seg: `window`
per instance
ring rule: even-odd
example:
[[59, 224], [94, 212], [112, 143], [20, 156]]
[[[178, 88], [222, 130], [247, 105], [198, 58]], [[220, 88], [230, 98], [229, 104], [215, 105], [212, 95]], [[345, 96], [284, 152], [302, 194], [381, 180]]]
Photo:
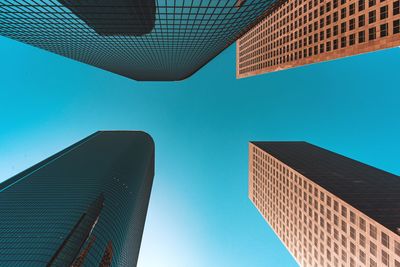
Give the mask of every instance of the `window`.
[[333, 17], [333, 22], [337, 22], [338, 20], [338, 12], [334, 12]]
[[333, 49], [336, 50], [338, 49], [338, 39], [335, 39], [333, 42]]
[[[376, 38], [376, 28], [374, 27], [375, 28], [370, 28], [369, 31], [369, 40], [375, 40]], [[375, 229], [375, 239], [376, 237], [376, 227]]]
[[377, 247], [371, 240], [370, 243], [370, 253], [374, 256], [376, 256], [377, 251]]
[[354, 244], [355, 243], [350, 242], [350, 250], [352, 255], [356, 255], [356, 248]]
[[388, 16], [388, 6], [382, 6], [380, 9], [380, 17], [381, 21], [382, 19], [386, 19]]
[[387, 23], [385, 24], [380, 25], [380, 36], [383, 37], [389, 36], [388, 35], [388, 25]]
[[[359, 242], [361, 246], [365, 248], [366, 244], [366, 240], [365, 236], [360, 233], [359, 236]], [[399, 248], [400, 250], [400, 247]]]
[[376, 20], [376, 12], [377, 11], [373, 10], [368, 13], [369, 19], [368, 19], [370, 24], [375, 22]]
[[360, 15], [358, 19], [359, 23], [358, 22], [359, 27], [363, 27], [365, 24], [365, 15]]
[[[337, 201], [335, 199], [334, 204], [334, 209], [337, 213], [339, 209], [339, 205]], [[336, 25], [335, 27], [337, 27]]]
[[375, 6], [376, 4], [376, 0], [369, 0], [369, 7]]
[[400, 1], [395, 1], [393, 4], [393, 15], [397, 15], [400, 14]]
[[[346, 31], [346, 26], [347, 28], [346, 22], [342, 22], [344, 23], [341, 23], [341, 33], [345, 33]], [[345, 217], [346, 217], [346, 208], [344, 208], [342, 205], [342, 216]], [[343, 212], [343, 208], [345, 209], [344, 213]]]
[[356, 224], [356, 216], [354, 212], [352, 211], [350, 211], [350, 222], [354, 224]]
[[347, 223], [346, 222], [342, 220], [341, 223], [341, 228], [344, 233], [347, 233]]
[[351, 226], [350, 227], [350, 237], [354, 240], [356, 240], [356, 233], [355, 229]]
[[346, 37], [342, 37], [341, 40], [341, 48], [347, 47], [346, 46], [347, 44]]
[[342, 260], [345, 262], [347, 262], [347, 254], [343, 249], [341, 252], [342, 256]]
[[365, 233], [366, 229], [366, 223], [364, 219], [362, 218], [359, 219], [360, 229], [363, 230]]
[[328, 13], [331, 9], [331, 2], [328, 2], [326, 5], [326, 10]]
[[326, 18], [326, 25], [330, 25], [331, 23], [331, 15], [328, 15]]
[[349, 10], [349, 15], [354, 15], [355, 13], [355, 4], [354, 3], [350, 5]]
[[341, 242], [343, 247], [346, 248], [347, 248], [347, 237], [346, 239], [345, 235], [342, 234], [341, 237]]
[[382, 262], [385, 266], [389, 266], [389, 257], [388, 253], [383, 250], [381, 251], [382, 253]]
[[[344, 218], [347, 218], [347, 208], [345, 206], [341, 206], [341, 213]], [[346, 28], [346, 24], [344, 24], [344, 28]], [[343, 24], [342, 22], [342, 26], [343, 28]]]
[[333, 7], [336, 8], [338, 7], [338, 0], [333, 0]]
[[327, 42], [326, 45], [326, 51], [329, 52], [331, 51], [331, 42]]
[[354, 45], [355, 43], [355, 34], [351, 34], [349, 37], [349, 45]]
[[382, 243], [385, 247], [389, 248], [389, 236], [386, 234], [382, 232], [381, 235], [381, 239]]
[[395, 242], [395, 246], [394, 244], [395, 248], [395, 254], [400, 257], [400, 242], [399, 244], [396, 240]]
[[341, 11], [341, 19], [347, 18], [346, 17], [346, 8], [342, 8]]
[[349, 30], [354, 30], [355, 28], [355, 19], [354, 18], [350, 20], [349, 25]]
[[360, 261], [364, 264], [366, 263], [366, 256], [364, 251], [360, 250], [359, 251], [359, 257]]
[[358, 42], [361, 43], [365, 42], [365, 33], [366, 32], [362, 31], [358, 33], [359, 35]]
[[395, 20], [393, 23], [393, 33], [396, 34], [400, 33], [400, 20]]
[[358, 3], [358, 10], [361, 11], [365, 9], [365, 0], [359, 0]]

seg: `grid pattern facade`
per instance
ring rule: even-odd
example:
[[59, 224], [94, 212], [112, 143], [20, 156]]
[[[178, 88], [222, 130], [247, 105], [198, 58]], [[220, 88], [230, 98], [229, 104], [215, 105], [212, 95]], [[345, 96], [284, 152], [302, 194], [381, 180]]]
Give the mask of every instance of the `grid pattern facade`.
[[194, 73], [235, 41], [258, 21], [261, 16], [274, 0], [224, 0], [105, 0], [101, 1], [85, 0], [78, 1], [68, 0], [1, 0], [0, 5], [0, 35], [8, 37], [127, 77], [137, 80], [160, 80], [169, 81], [185, 79]]
[[98, 132], [25, 171], [0, 184], [0, 266], [25, 266], [29, 267], [40, 266], [136, 266], [154, 174], [154, 145], [152, 139], [144, 132]]
[[288, 0], [281, 1], [269, 9], [265, 18], [247, 33], [240, 38], [237, 43], [237, 77], [240, 78], [294, 67], [343, 57], [393, 47], [400, 45], [400, 0]]
[[300, 266], [320, 267], [325, 266], [356, 267], [363, 266], [374, 267], [381, 266], [400, 267], [400, 237], [396, 234], [328, 191], [297, 171], [254, 144], [249, 143], [249, 197], [261, 214], [278, 236]]

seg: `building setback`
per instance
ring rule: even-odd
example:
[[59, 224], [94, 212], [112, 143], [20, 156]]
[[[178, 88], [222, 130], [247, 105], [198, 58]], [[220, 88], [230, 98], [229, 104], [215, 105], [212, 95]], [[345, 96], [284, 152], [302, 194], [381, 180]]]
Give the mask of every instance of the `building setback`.
[[237, 77], [242, 78], [259, 74], [271, 72], [303, 65], [330, 60], [372, 51], [399, 46], [400, 42], [400, 0], [330, 0], [326, 1], [316, 0], [289, 0], [285, 1], [279, 1], [268, 9], [266, 17], [237, 41]]
[[249, 147], [249, 197], [262, 215], [292, 255], [301, 266], [341, 266], [345, 267], [374, 266], [383, 266], [400, 267], [400, 177], [318, 147], [305, 142], [250, 142]]
[[124, 131], [101, 131], [90, 136], [0, 184], [0, 266], [102, 266], [136, 266], [154, 174], [154, 144], [152, 138], [144, 132]]

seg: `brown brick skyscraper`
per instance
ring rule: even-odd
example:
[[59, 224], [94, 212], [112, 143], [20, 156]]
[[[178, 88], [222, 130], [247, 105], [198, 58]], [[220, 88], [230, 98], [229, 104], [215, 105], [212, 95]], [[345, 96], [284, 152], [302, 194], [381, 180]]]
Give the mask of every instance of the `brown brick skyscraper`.
[[396, 46], [400, 46], [400, 0], [288, 0], [286, 1], [277, 1], [274, 6], [267, 9], [265, 19], [254, 27], [237, 41], [237, 77], [241, 78], [258, 74], [339, 58]]
[[400, 177], [394, 175], [304, 142], [252, 142], [249, 146], [249, 197], [256, 207], [300, 265], [317, 267], [328, 266], [380, 266], [400, 267]]

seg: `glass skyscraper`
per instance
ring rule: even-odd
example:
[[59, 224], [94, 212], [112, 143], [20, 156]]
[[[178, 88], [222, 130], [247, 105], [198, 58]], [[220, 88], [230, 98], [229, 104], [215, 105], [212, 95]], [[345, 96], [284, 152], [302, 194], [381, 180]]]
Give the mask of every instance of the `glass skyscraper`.
[[0, 35], [20, 41], [136, 80], [162, 80], [173, 81], [185, 79], [194, 73], [234, 42], [257, 22], [261, 18], [265, 10], [276, 0], [223, 0], [104, 0], [100, 1], [88, 0], [9, 0], [0, 2]]
[[0, 266], [136, 266], [154, 174], [154, 144], [152, 138], [144, 132], [126, 131], [101, 131], [92, 135], [4, 182], [0, 186]]

